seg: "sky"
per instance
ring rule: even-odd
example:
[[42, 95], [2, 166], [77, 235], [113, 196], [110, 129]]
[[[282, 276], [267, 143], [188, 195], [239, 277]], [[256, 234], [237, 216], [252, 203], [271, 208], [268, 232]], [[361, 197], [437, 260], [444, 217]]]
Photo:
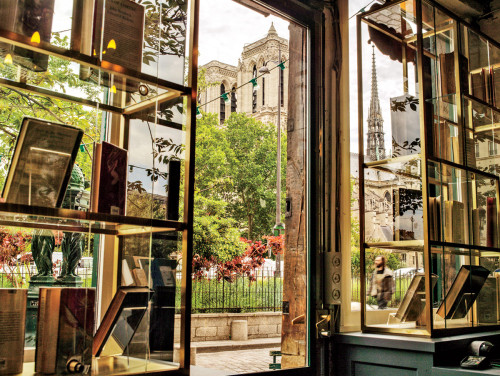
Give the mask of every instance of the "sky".
[[[281, 37], [289, 38], [288, 21], [272, 16], [266, 17], [231, 0], [201, 0], [200, 5], [200, 13], [199, 64], [203, 65], [213, 60], [218, 60], [231, 65], [236, 65], [245, 44], [253, 42], [265, 36], [272, 22]], [[403, 94], [402, 83], [399, 83], [401, 68], [376, 50], [377, 67], [379, 86], [379, 94], [386, 132], [386, 149], [390, 148], [390, 119], [389, 98]], [[350, 63], [350, 99], [351, 151], [357, 151], [358, 146], [357, 123], [357, 80], [356, 47], [356, 16], [349, 21], [350, 37], [349, 55]], [[366, 119], [370, 99], [371, 77], [371, 57], [372, 49], [367, 43], [367, 36], [363, 39], [364, 115]], [[367, 5], [372, 0], [349, 0], [349, 15], [353, 15], [360, 9]]]

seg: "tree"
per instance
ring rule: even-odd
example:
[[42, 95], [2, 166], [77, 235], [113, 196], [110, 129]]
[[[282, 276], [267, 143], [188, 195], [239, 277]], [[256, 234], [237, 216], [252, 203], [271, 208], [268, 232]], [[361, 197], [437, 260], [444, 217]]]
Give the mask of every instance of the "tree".
[[[258, 239], [271, 233], [275, 222], [276, 203], [276, 126], [272, 124], [265, 124], [243, 113], [234, 113], [220, 126], [216, 114], [205, 114], [197, 123], [197, 141], [196, 184], [200, 194], [206, 197], [216, 198], [227, 203], [226, 211], [228, 216], [234, 218], [243, 236], [252, 239]], [[286, 161], [286, 134], [282, 131], [282, 192], [285, 187]], [[280, 204], [284, 207], [285, 196]]]

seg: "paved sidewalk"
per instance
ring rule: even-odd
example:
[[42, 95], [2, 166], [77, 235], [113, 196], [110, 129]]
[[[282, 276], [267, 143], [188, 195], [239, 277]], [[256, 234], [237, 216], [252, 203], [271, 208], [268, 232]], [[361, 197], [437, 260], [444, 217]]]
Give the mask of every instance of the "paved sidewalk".
[[[206, 376], [213, 375], [231, 375], [263, 371], [269, 371], [269, 366], [273, 358], [269, 355], [269, 351], [274, 350], [280, 350], [280, 347], [272, 347], [274, 348], [255, 349], [228, 351], [223, 351], [211, 353], [205, 352], [196, 354], [196, 366], [193, 367], [199, 372], [194, 372], [195, 375], [202, 375]], [[280, 362], [280, 357], [278, 357], [276, 362]], [[207, 369], [213, 370], [210, 373]], [[214, 371], [218, 370], [222, 372]]]
[[263, 338], [251, 339], [244, 341], [224, 340], [214, 341], [210, 341], [192, 342], [190, 347], [196, 347], [198, 353], [228, 351], [243, 350], [268, 348], [281, 347], [281, 337], [275, 337], [273, 338]]

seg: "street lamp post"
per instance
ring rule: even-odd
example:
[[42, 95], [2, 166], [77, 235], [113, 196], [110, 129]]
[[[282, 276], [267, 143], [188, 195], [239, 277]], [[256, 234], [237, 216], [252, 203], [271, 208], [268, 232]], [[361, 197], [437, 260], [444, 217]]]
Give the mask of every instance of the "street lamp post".
[[[281, 221], [281, 84], [281, 70], [282, 69], [281, 65], [277, 72], [278, 76], [278, 90], [277, 113], [277, 177], [276, 212], [275, 225], [273, 229], [274, 236], [278, 236], [283, 233], [285, 226]], [[259, 70], [260, 73], [265, 74], [271, 73], [267, 65], [270, 61], [267, 61]], [[280, 274], [280, 255], [278, 254], [276, 258], [276, 272]], [[281, 45], [279, 45], [278, 52], [278, 61], [276, 62], [279, 66], [281, 63]]]

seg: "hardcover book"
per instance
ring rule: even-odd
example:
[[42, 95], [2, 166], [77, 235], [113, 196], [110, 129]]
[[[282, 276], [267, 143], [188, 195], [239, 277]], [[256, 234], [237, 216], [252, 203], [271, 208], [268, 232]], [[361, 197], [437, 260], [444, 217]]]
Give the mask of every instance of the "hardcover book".
[[423, 239], [423, 231], [422, 227], [423, 219], [423, 211], [422, 192], [418, 190], [403, 188], [398, 188], [393, 190], [393, 212], [394, 234], [394, 241], [409, 240], [414, 240]]
[[[426, 302], [425, 297], [425, 273], [416, 273], [413, 278], [407, 291], [406, 292], [395, 316], [397, 318], [402, 322], [411, 321], [416, 321], [425, 309]], [[434, 274], [431, 275], [432, 283], [432, 289], [436, 285], [438, 276]]]
[[61, 207], [83, 134], [82, 130], [71, 126], [25, 117], [22, 122], [20, 131], [17, 138], [2, 194], [5, 201], [10, 203], [51, 207]]
[[107, 355], [115, 355], [123, 353], [132, 339], [149, 305], [149, 302], [152, 296], [152, 291], [146, 287], [121, 287], [114, 296], [95, 335], [92, 352], [94, 356]]
[[[141, 72], [143, 56], [144, 30], [144, 21], [145, 11], [142, 5], [130, 0], [95, 0], [94, 25], [92, 43], [92, 53], [103, 61], [102, 65], [118, 71], [129, 70]], [[122, 90], [130, 92], [138, 91], [138, 82], [129, 80], [123, 77], [92, 69], [89, 79], [107, 87], [115, 86], [117, 90]]]
[[128, 154], [127, 150], [118, 147], [108, 142], [103, 142], [95, 145], [92, 176], [92, 196], [91, 203], [92, 211], [102, 213], [120, 215], [125, 215], [127, 190], [127, 164]]
[[495, 277], [488, 277], [485, 282], [478, 295], [477, 300], [477, 321], [480, 323], [493, 324], [497, 324], [498, 311], [497, 300], [497, 282]]
[[496, 201], [494, 197], [487, 197], [486, 206], [486, 246], [491, 247], [498, 247], [498, 225], [497, 216]]
[[20, 289], [2, 288], [0, 291], [0, 300], [2, 303], [2, 307], [0, 310], [0, 326], [2, 334], [0, 337], [0, 375], [13, 374], [17, 374], [22, 373], [23, 369], [25, 334], [25, 321], [26, 315], [27, 293], [27, 289]]
[[463, 244], [466, 240], [466, 233], [465, 212], [464, 203], [457, 201], [445, 201], [445, 210], [444, 212], [445, 216], [444, 231], [445, 241], [453, 243], [461, 243]]
[[72, 366], [83, 371], [81, 373], [89, 373], [92, 361], [92, 338], [94, 327], [94, 316], [95, 288], [40, 287], [35, 360], [35, 371], [41, 373], [56, 374], [71, 373]]
[[475, 301], [489, 274], [489, 271], [484, 267], [476, 265], [462, 265], [453, 282], [444, 299], [441, 303], [437, 311], [437, 314], [445, 319], [457, 319], [465, 317]]
[[[443, 101], [450, 103], [454, 103], [456, 100], [449, 95], [456, 94], [455, 65], [455, 52], [451, 52], [447, 53], [439, 54], [441, 84], [441, 93]], [[459, 57], [460, 75], [460, 79], [462, 87], [462, 92], [468, 92], [468, 59], [464, 55], [460, 54]]]

